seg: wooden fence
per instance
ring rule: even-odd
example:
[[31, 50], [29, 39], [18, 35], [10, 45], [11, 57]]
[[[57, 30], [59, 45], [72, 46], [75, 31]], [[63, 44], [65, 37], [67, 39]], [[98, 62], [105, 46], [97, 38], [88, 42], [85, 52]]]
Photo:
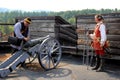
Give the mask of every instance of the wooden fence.
[[62, 49], [63, 53], [76, 54], [77, 50], [77, 36], [76, 29], [76, 25], [55, 25], [56, 28], [55, 29], [56, 38], [58, 39], [62, 46]]
[[[104, 18], [104, 22], [106, 26], [107, 32], [107, 38], [110, 42], [110, 53], [112, 53], [112, 55], [120, 55], [120, 13], [111, 13], [109, 14], [102, 14]], [[81, 50], [84, 48], [82, 47], [81, 49], [81, 46], [83, 46], [83, 44], [80, 44], [82, 43], [80, 42], [85, 40], [85, 37], [84, 32], [86, 31], [83, 31], [87, 28], [89, 28], [90, 32], [91, 33], [92, 33], [96, 23], [95, 22], [94, 18], [94, 14], [92, 15], [80, 15], [76, 16], [77, 30], [76, 30], [78, 34], [78, 49]]]
[[[39, 16], [35, 17], [31, 17], [32, 21], [32, 24], [30, 24], [30, 35], [31, 39], [42, 37], [48, 35], [53, 36], [51, 37], [56, 37], [59, 41], [61, 44], [63, 53], [76, 53], [77, 47], [76, 48], [77, 42], [77, 37], [76, 30], [76, 26], [70, 25], [70, 23], [69, 23], [59, 16]], [[17, 22], [22, 20], [26, 17], [18, 17], [14, 20]], [[1, 44], [2, 46], [2, 41]]]
[[[31, 39], [36, 38], [48, 35], [50, 35], [57, 38], [61, 44], [62, 46], [63, 53], [68, 53], [78, 55], [82, 55], [84, 48], [86, 40], [85, 33], [86, 33], [85, 29], [89, 28], [89, 32], [92, 33], [96, 23], [95, 24], [94, 18], [94, 14], [90, 15], [81, 15], [75, 16], [76, 20], [76, 25], [72, 25], [59, 16], [43, 16], [31, 17], [32, 21], [32, 24], [30, 24], [30, 29]], [[120, 13], [111, 13], [109, 14], [103, 14], [104, 19], [107, 30], [107, 37], [110, 42], [110, 51], [112, 54], [113, 55], [120, 55]], [[24, 19], [26, 17], [17, 17], [16, 19], [16, 23], [17, 22]], [[90, 42], [86, 44], [89, 44], [90, 44], [91, 40], [92, 39], [88, 39], [89, 41]], [[91, 45], [87, 45], [89, 46]], [[90, 49], [92, 49], [91, 47]]]

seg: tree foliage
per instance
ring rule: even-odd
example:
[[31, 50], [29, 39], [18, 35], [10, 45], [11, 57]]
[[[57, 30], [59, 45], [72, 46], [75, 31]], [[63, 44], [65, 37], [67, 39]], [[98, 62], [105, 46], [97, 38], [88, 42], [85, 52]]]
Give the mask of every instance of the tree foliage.
[[[15, 21], [13, 20], [17, 17], [33, 16], [60, 16], [66, 20], [68, 21], [72, 21], [70, 20], [75, 18], [74, 17], [77, 15], [95, 14], [100, 14], [109, 13], [120, 12], [120, 10], [116, 8], [114, 9], [103, 9], [99, 10], [91, 9], [75, 10], [71, 11], [67, 11], [53, 12], [48, 12], [44, 11], [38, 12], [40, 11], [36, 12], [38, 11], [29, 12], [19, 11], [15, 10], [17, 11], [12, 11], [0, 12], [0, 23], [14, 23]], [[75, 20], [71, 20], [73, 21]], [[73, 23], [75, 22], [71, 22]]]
[[[15, 18], [18, 17], [23, 17], [30, 16], [28, 17], [33, 16], [60, 16], [66, 20], [67, 21], [71, 23], [71, 24], [75, 24], [75, 16], [77, 15], [81, 15], [94, 14], [98, 14], [111, 13], [115, 13], [120, 12], [120, 10], [116, 8], [114, 9], [100, 9], [102, 10], [88, 9], [79, 10], [65, 11], [56, 12], [52, 12], [40, 11], [42, 12], [38, 11], [28, 12], [21, 11], [15, 10], [17, 11], [10, 11], [0, 12], [0, 23], [15, 23]], [[0, 29], [3, 33], [3, 31], [8, 32], [10, 31], [6, 28], [7, 29], [3, 29], [1, 26]], [[11, 28], [10, 28], [11, 30], [13, 29]]]

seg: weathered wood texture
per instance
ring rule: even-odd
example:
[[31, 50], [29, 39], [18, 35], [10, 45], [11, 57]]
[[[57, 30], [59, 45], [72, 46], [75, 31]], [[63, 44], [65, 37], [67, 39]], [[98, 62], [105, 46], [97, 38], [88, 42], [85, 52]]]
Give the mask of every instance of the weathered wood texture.
[[65, 47], [62, 47], [64, 52], [66, 53], [75, 54], [76, 54], [77, 48], [77, 39], [76, 26], [74, 25], [54, 25], [56, 26], [56, 30], [55, 31], [56, 37], [60, 42], [62, 45], [63, 46]]
[[[76, 48], [77, 44], [77, 37], [76, 30], [76, 26], [69, 25], [71, 24], [69, 23], [62, 18], [58, 16], [41, 16], [39, 17], [31, 17], [32, 21], [32, 24], [30, 24], [30, 32], [31, 38], [36, 38], [48, 35], [50, 35], [57, 38], [63, 47], [62, 48], [63, 53], [67, 53], [65, 52], [69, 53], [71, 52], [76, 53], [77, 47]], [[16, 18], [16, 22], [21, 20], [25, 18], [23, 17], [24, 18], [18, 17], [20, 18]]]
[[[59, 16], [37, 16], [35, 17], [31, 17], [32, 21], [32, 24], [30, 24], [30, 35], [31, 39], [32, 39], [45, 36], [47, 35], [51, 35], [51, 36], [55, 37], [55, 25], [56, 25], [71, 24], [69, 23]], [[8, 36], [9, 35], [5, 36], [6, 40], [6, 42], [0, 42], [0, 53], [2, 53], [11, 52], [11, 48], [8, 42], [7, 41]], [[22, 20], [26, 17], [17, 17], [16, 19], [15, 17], [15, 22], [14, 24], [10, 24], [2, 23], [0, 25], [5, 26], [9, 26], [10, 25], [14, 26], [15, 23]], [[4, 40], [3, 38], [2, 40]]]
[[[106, 26], [107, 34], [107, 38], [110, 42], [110, 46], [111, 52], [112, 54], [116, 54], [120, 55], [120, 13], [112, 13], [108, 14], [102, 14], [104, 18], [104, 23]], [[77, 29], [76, 31], [78, 34], [78, 41], [77, 39], [78, 44], [78, 49], [81, 50], [83, 50], [81, 49], [85, 47], [79, 47], [79, 46], [83, 45], [85, 43], [83, 42], [82, 42], [83, 44], [81, 44], [80, 40], [81, 42], [82, 40], [84, 41], [86, 39], [85, 36], [85, 28], [89, 28], [90, 31], [88, 32], [93, 33], [94, 28], [96, 24], [94, 18], [94, 14], [91, 15], [80, 15], [76, 16]]]
[[[47, 35], [51, 35], [51, 36], [55, 37], [55, 26], [54, 25], [62, 24], [60, 25], [65, 24], [69, 24], [69, 23], [59, 16], [39, 16], [35, 17], [30, 17], [32, 20], [32, 24], [30, 24], [30, 34], [31, 38], [35, 38], [42, 37]], [[18, 17], [17, 19], [16, 17], [16, 22], [17, 22], [24, 19], [26, 17]]]

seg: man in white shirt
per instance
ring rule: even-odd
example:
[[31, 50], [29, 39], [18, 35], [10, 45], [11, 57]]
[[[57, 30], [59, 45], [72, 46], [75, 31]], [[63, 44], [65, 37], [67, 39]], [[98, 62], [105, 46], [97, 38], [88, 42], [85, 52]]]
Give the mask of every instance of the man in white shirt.
[[103, 15], [95, 15], [95, 20], [97, 24], [96, 25], [94, 31], [94, 33], [89, 35], [92, 40], [93, 40], [92, 47], [94, 48], [96, 55], [96, 60], [97, 58], [96, 64], [94, 68], [91, 70], [102, 71], [103, 67], [103, 61], [102, 56], [104, 56], [105, 52], [104, 53], [104, 48], [103, 48], [105, 45], [107, 39], [106, 32], [106, 28], [104, 24], [103, 25], [103, 20], [104, 20], [102, 16]]
[[[17, 44], [16, 45], [12, 45], [13, 48], [15, 48], [15, 51], [14, 52], [21, 49], [21, 44], [23, 41], [23, 44], [30, 39], [29, 25], [31, 24], [31, 19], [29, 17], [25, 18], [23, 21], [17, 22], [14, 26], [14, 37], [17, 37], [18, 39]], [[21, 66], [24, 67], [25, 66], [25, 62], [23, 62]]]

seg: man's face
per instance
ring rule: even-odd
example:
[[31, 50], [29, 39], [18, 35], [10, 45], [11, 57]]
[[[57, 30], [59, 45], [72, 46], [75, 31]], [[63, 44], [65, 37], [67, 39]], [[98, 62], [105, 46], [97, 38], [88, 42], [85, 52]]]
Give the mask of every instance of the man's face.
[[29, 23], [25, 21], [24, 20], [24, 25], [27, 27], [31, 24]]
[[95, 22], [99, 22], [99, 21], [96, 15], [95, 17]]

